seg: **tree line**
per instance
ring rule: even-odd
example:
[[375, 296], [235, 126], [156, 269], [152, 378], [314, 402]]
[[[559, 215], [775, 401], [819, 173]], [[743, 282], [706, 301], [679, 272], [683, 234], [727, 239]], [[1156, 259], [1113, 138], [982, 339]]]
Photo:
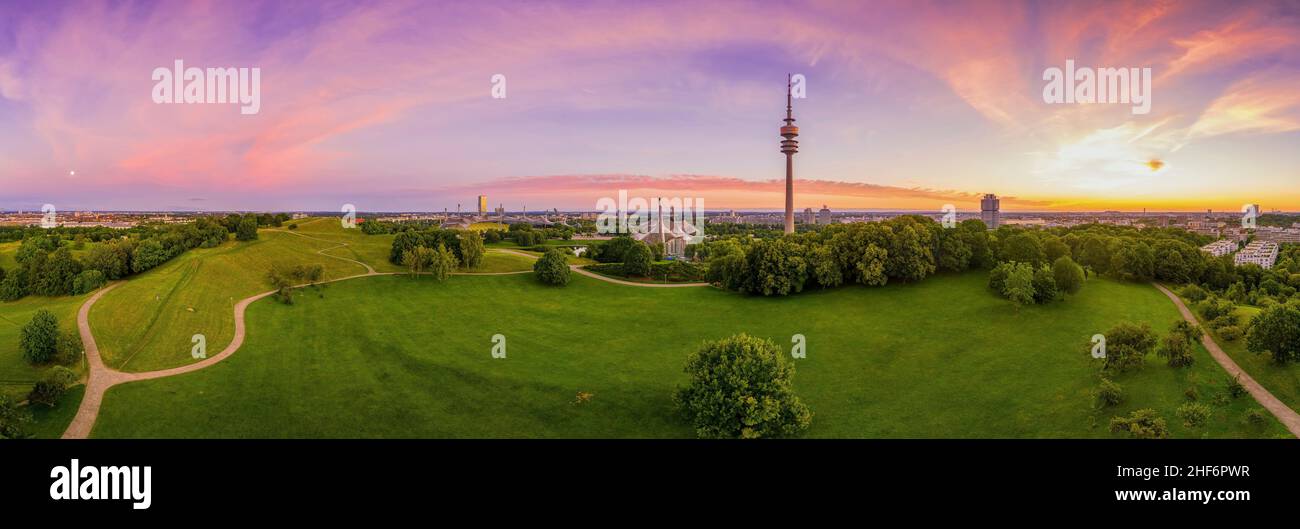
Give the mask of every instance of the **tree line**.
[[[52, 296], [81, 294], [95, 290], [107, 282], [151, 269], [193, 248], [214, 247], [224, 242], [233, 234], [236, 239], [245, 241], [257, 239], [257, 230], [262, 220], [274, 225], [282, 217], [269, 214], [233, 214], [222, 217], [204, 216], [183, 224], [149, 224], [122, 231], [103, 232], [101, 228], [82, 231], [23, 231], [24, 237], [15, 254], [16, 267], [8, 270], [0, 267], [0, 300], [11, 301], [30, 295]], [[87, 239], [93, 242], [80, 258], [72, 252], [85, 249]]]

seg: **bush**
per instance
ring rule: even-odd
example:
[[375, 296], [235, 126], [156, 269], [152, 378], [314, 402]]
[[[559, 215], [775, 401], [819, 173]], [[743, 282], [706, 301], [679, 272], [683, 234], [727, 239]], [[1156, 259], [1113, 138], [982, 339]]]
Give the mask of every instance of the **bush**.
[[1190, 386], [1184, 390], [1184, 397], [1186, 401], [1190, 402], [1194, 402], [1199, 400], [1199, 393], [1198, 389], [1194, 386]]
[[1189, 402], [1179, 406], [1175, 412], [1183, 421], [1184, 426], [1191, 428], [1196, 428], [1205, 425], [1211, 414], [1211, 409], [1207, 406], [1203, 404], [1193, 402]]
[[1218, 329], [1218, 334], [1223, 340], [1231, 342], [1241, 339], [1243, 335], [1241, 328], [1237, 326], [1229, 325], [1230, 326], [1225, 326]]
[[1205, 300], [1208, 296], [1204, 289], [1194, 284], [1189, 284], [1180, 291], [1181, 296], [1192, 302], [1199, 302]]
[[1267, 421], [1267, 412], [1261, 408], [1255, 407], [1247, 411], [1245, 419], [1247, 424], [1254, 426], [1263, 426]]
[[679, 389], [674, 396], [675, 403], [695, 428], [697, 435], [702, 438], [754, 438], [794, 436], [806, 430], [813, 415], [794, 393], [790, 383], [796, 369], [773, 341], [740, 334], [719, 341], [707, 342], [689, 357], [685, 369], [690, 378], [689, 384]]
[[103, 272], [93, 269], [88, 269], [81, 272], [74, 278], [72, 290], [72, 295], [79, 295], [91, 292], [101, 287], [107, 282]]
[[563, 286], [569, 282], [570, 276], [570, 269], [564, 254], [559, 250], [552, 248], [545, 253], [534, 265], [534, 271], [536, 276], [542, 283], [550, 285]]
[[1123, 402], [1124, 398], [1122, 387], [1118, 384], [1108, 379], [1103, 377], [1098, 388], [1094, 392], [1094, 396], [1098, 407], [1102, 408], [1114, 406]]
[[297, 230], [298, 228], [298, 224], [294, 223], [292, 223], [288, 225], [288, 229], [291, 230]]
[[49, 310], [41, 309], [36, 312], [33, 317], [21, 330], [21, 348], [24, 359], [28, 362], [34, 364], [42, 364], [53, 360], [57, 352], [58, 340], [58, 324], [57, 319]]
[[1032, 283], [1034, 291], [1033, 298], [1034, 302], [1038, 304], [1044, 304], [1056, 300], [1060, 294], [1051, 268], [1044, 267], [1036, 270], [1033, 276]]
[[[1123, 372], [1133, 368], [1140, 368], [1144, 363], [1145, 357], [1155, 347], [1157, 339], [1147, 323], [1136, 325], [1125, 322], [1117, 325], [1104, 334], [1106, 341], [1106, 355], [1102, 363], [1102, 370], [1109, 372]], [[1089, 342], [1086, 346], [1090, 352], [1093, 344]]]
[[25, 426], [33, 421], [29, 411], [20, 407], [6, 392], [0, 392], [0, 439], [17, 439], [29, 437]]
[[1141, 439], [1163, 439], [1168, 438], [1169, 434], [1166, 422], [1155, 410], [1148, 408], [1136, 410], [1129, 417], [1115, 417], [1110, 420], [1110, 431], [1114, 433], [1127, 432], [1132, 438]]
[[1171, 367], [1186, 367], [1194, 364], [1194, 357], [1192, 354], [1192, 348], [1189, 344], [1185, 336], [1176, 331], [1165, 337], [1157, 351], [1158, 356], [1167, 359], [1167, 365]]
[[1230, 377], [1225, 380], [1225, 383], [1227, 394], [1234, 399], [1239, 398], [1247, 393], [1246, 388], [1240, 382], [1239, 377]]
[[42, 380], [36, 383], [27, 397], [29, 404], [40, 404], [50, 407], [55, 406], [70, 386], [77, 382], [77, 375], [68, 368], [61, 366], [55, 366], [48, 370]]

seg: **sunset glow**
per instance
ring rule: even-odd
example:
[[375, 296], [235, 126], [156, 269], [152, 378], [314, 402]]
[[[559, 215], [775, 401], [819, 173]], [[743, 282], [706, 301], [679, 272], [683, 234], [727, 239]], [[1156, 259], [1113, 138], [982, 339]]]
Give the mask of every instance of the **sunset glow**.
[[[220, 3], [16, 2], [0, 8], [0, 208], [33, 208], [57, 202], [65, 209], [334, 209], [351, 202], [361, 210], [439, 210], [473, 203], [477, 194], [489, 194], [491, 206], [584, 209], [621, 188], [647, 193], [670, 190], [704, 197], [709, 208], [781, 208], [784, 167], [776, 133], [783, 117], [786, 73], [801, 73], [808, 78], [808, 98], [795, 101], [800, 128], [795, 207], [935, 209], [946, 203], [977, 208], [980, 193], [998, 193], [1006, 210], [1238, 210], [1243, 203], [1262, 203], [1265, 210], [1300, 210], [1300, 15], [1285, 4], [1236, 5], [1218, 1], [1110, 5], [1103, 11], [1088, 3], [929, 4], [910, 2], [563, 4], [469, 2], [299, 3], [267, 2], [233, 11]], [[1043, 71], [1070, 61], [1094, 67], [1151, 68], [1151, 112], [1136, 115], [1129, 104], [1050, 104], [1043, 102]], [[199, 67], [260, 68], [260, 111], [245, 115], [234, 105], [156, 104], [151, 73], [179, 61]], [[508, 97], [493, 99], [491, 79], [499, 73], [508, 81]]]

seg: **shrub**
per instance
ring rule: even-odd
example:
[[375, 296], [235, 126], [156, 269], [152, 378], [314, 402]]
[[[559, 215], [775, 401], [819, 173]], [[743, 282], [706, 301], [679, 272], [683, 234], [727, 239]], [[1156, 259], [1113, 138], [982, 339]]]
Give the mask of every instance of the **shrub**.
[[1197, 401], [1199, 398], [1199, 392], [1195, 386], [1188, 386], [1184, 391], [1184, 397], [1186, 401], [1193, 402]]
[[1059, 297], [1059, 292], [1052, 269], [1047, 267], [1036, 269], [1033, 276], [1032, 283], [1034, 291], [1033, 298], [1035, 303], [1040, 304], [1044, 304], [1055, 300]]
[[1189, 402], [1179, 406], [1176, 410], [1176, 414], [1183, 420], [1184, 427], [1195, 428], [1205, 425], [1211, 414], [1211, 409], [1207, 406], [1203, 404], [1193, 402]]
[[1135, 410], [1130, 416], [1126, 417], [1121, 416], [1112, 418], [1110, 424], [1110, 431], [1114, 433], [1126, 432], [1132, 437], [1138, 439], [1163, 439], [1168, 438], [1169, 434], [1166, 422], [1155, 410], [1148, 408]]
[[690, 378], [688, 385], [679, 389], [673, 397], [676, 405], [693, 425], [700, 438], [753, 438], [794, 436], [806, 430], [813, 415], [794, 393], [790, 383], [796, 369], [773, 341], [740, 334], [719, 341], [707, 342], [689, 357], [685, 369]]
[[550, 285], [563, 286], [569, 282], [570, 276], [570, 269], [563, 253], [556, 249], [552, 248], [545, 253], [534, 265], [534, 272], [536, 276], [542, 283]]
[[55, 366], [48, 370], [43, 378], [35, 384], [28, 396], [28, 404], [40, 404], [50, 407], [55, 406], [65, 393], [68, 388], [77, 381], [77, 375], [68, 368], [61, 366]]
[[32, 421], [29, 411], [18, 406], [17, 402], [4, 392], [0, 392], [0, 439], [17, 439], [29, 436], [25, 426]]
[[41, 309], [36, 312], [33, 317], [21, 330], [21, 339], [20, 343], [23, 356], [26, 361], [33, 364], [41, 364], [51, 361], [57, 353], [58, 333], [58, 324], [57, 319], [49, 310]]
[[1245, 419], [1246, 419], [1247, 424], [1254, 426], [1263, 426], [1267, 421], [1266, 411], [1258, 407], [1254, 407], [1247, 411]]
[[1192, 302], [1199, 302], [1206, 299], [1209, 295], [1199, 285], [1191, 284], [1183, 288], [1180, 292], [1181, 296]]
[[1239, 377], [1230, 377], [1225, 380], [1225, 383], [1227, 393], [1231, 398], [1235, 399], [1245, 395], [1247, 392], [1244, 386], [1240, 382]]
[[1094, 395], [1097, 405], [1102, 408], [1118, 405], [1124, 400], [1124, 396], [1122, 388], [1120, 385], [1108, 379], [1103, 377], [1098, 388], [1094, 391]]
[[1228, 325], [1230, 326], [1225, 326], [1218, 329], [1218, 335], [1224, 340], [1229, 342], [1238, 340], [1242, 338], [1243, 333], [1239, 326]]
[[1189, 344], [1185, 336], [1176, 331], [1165, 337], [1157, 351], [1158, 356], [1167, 359], [1167, 365], [1171, 367], [1185, 367], [1194, 364], [1194, 357], [1192, 354], [1192, 348]]
[[[1148, 324], [1135, 325], [1131, 323], [1125, 322], [1117, 325], [1105, 333], [1106, 343], [1106, 355], [1102, 363], [1102, 370], [1109, 372], [1123, 372], [1133, 368], [1140, 368], [1143, 364], [1146, 356], [1155, 347], [1157, 339]], [[1090, 341], [1087, 346], [1090, 352], [1092, 345]]]
[[292, 223], [288, 225], [288, 229], [291, 230], [297, 230], [298, 228], [298, 224], [294, 223]]

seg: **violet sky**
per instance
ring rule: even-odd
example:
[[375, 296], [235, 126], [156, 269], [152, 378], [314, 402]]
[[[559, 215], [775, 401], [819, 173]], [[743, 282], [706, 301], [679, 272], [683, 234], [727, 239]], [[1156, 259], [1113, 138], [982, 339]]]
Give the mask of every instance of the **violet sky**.
[[[0, 1], [0, 209], [33, 209], [50, 202], [61, 209], [334, 210], [349, 202], [364, 211], [471, 209], [479, 193], [509, 209], [594, 209], [596, 199], [627, 188], [635, 194], [704, 197], [709, 208], [780, 208], [784, 163], [778, 147], [787, 72], [808, 78], [808, 97], [795, 103], [802, 149], [796, 157], [796, 207], [939, 209], [947, 202], [969, 209], [983, 191], [1003, 195], [1006, 210], [1237, 210], [1247, 202], [1300, 211], [1300, 10], [1295, 2], [541, 2], [336, 2], [332, 1], [126, 2]], [[1151, 67], [1154, 76], [1151, 114], [1133, 116], [1128, 105], [1050, 105], [1042, 102], [1043, 70], [1069, 60], [1090, 67]], [[196, 67], [260, 67], [261, 113], [242, 116], [235, 105], [157, 105], [151, 99], [151, 72], [178, 59]], [[492, 75], [506, 75], [507, 98], [491, 98]]]

